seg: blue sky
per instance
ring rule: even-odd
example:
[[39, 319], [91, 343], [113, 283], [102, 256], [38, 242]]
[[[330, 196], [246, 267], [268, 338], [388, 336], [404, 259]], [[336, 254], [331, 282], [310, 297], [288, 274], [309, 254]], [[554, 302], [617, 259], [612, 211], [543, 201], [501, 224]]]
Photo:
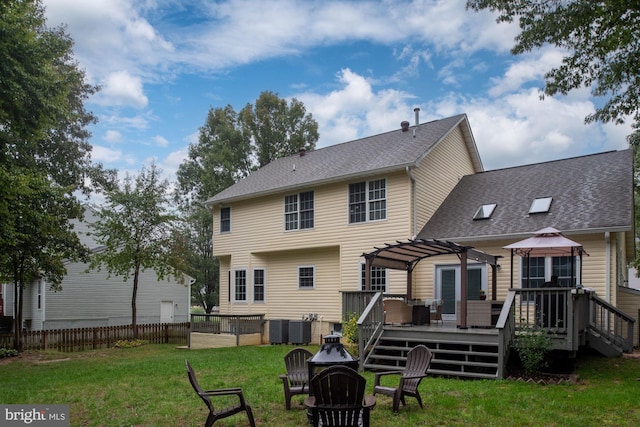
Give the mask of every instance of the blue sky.
[[624, 125], [584, 124], [584, 117], [603, 101], [591, 97], [588, 89], [578, 90], [565, 97], [539, 99], [543, 73], [559, 63], [562, 52], [550, 47], [515, 57], [508, 52], [519, 29], [515, 25], [497, 24], [493, 15], [465, 10], [465, 0], [306, 1], [228, 0], [43, 0], [49, 27], [64, 23], [75, 42], [74, 53], [89, 82], [103, 87], [85, 106], [96, 114], [100, 122], [92, 128], [93, 159], [124, 174], [135, 174], [155, 160], [170, 180], [186, 156], [189, 143], [194, 143], [209, 109], [230, 105], [237, 111], [256, 100], [262, 91], [274, 91], [282, 98], [298, 98], [319, 123], [318, 148], [396, 129], [402, 120], [414, 121], [413, 108], [420, 107], [420, 122], [466, 113], [486, 170], [626, 148], [626, 136], [631, 133], [630, 120]]

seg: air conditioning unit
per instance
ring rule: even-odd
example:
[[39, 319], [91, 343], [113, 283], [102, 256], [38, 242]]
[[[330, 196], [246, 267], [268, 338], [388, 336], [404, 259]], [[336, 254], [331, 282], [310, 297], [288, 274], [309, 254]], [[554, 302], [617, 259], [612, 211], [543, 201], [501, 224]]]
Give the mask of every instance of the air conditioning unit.
[[309, 344], [311, 341], [311, 322], [303, 320], [299, 321], [289, 320], [289, 342], [293, 344]]
[[269, 322], [269, 339], [271, 344], [285, 344], [289, 342], [289, 320], [285, 319], [270, 319]]

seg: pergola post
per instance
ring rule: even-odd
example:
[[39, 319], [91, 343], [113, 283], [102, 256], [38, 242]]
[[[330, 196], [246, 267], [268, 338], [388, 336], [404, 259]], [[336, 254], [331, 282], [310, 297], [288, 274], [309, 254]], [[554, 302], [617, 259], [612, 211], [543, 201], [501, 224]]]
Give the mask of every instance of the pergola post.
[[467, 256], [467, 252], [463, 251], [460, 255], [461, 269], [461, 297], [460, 306], [461, 310], [460, 317], [460, 324], [457, 326], [461, 329], [467, 329], [467, 311], [468, 285]]
[[365, 279], [364, 277], [365, 282], [364, 286], [364, 290], [369, 291], [371, 286], [370, 287], [371, 281], [371, 258], [367, 257], [365, 259]]

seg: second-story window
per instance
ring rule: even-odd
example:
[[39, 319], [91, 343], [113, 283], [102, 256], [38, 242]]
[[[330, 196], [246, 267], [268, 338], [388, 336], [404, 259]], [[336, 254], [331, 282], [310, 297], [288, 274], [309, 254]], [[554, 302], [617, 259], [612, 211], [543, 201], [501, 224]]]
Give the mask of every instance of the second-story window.
[[293, 195], [285, 196], [284, 206], [285, 216], [285, 230], [310, 229], [314, 227], [314, 191], [310, 191]]
[[356, 223], [386, 219], [386, 179], [382, 179], [372, 181], [349, 184], [349, 223]]
[[231, 230], [231, 209], [230, 207], [220, 208], [220, 231], [221, 233], [226, 232], [230, 232]]

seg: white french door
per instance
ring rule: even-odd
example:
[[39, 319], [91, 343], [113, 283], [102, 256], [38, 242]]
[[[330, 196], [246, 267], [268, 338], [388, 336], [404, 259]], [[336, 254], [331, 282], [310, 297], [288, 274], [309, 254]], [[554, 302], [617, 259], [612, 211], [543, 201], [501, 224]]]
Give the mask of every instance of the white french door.
[[[445, 265], [436, 267], [436, 297], [444, 301], [442, 313], [443, 315], [443, 320], [456, 320], [456, 302], [460, 300], [461, 288], [460, 280], [461, 272], [460, 265]], [[480, 290], [487, 290], [487, 281], [486, 264], [469, 264], [467, 267], [467, 300], [475, 300], [479, 299]]]

